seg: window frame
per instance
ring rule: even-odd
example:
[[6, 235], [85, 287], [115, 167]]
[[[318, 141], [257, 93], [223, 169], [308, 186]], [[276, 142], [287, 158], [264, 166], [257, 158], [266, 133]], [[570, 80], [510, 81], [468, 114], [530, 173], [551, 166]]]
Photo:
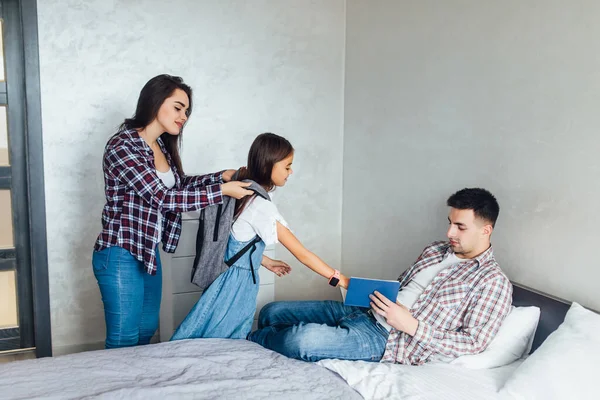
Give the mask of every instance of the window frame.
[[0, 189], [11, 189], [14, 241], [14, 255], [12, 263], [10, 257], [0, 256], [0, 269], [8, 269], [11, 265], [17, 272], [17, 288], [20, 346], [16, 351], [35, 348], [36, 357], [52, 356], [48, 268], [42, 132], [39, 62], [39, 50], [36, 0], [0, 0], [0, 12], [3, 18], [4, 38], [5, 80], [0, 87], [0, 103], [7, 103], [7, 120], [9, 135], [9, 167], [0, 167]]

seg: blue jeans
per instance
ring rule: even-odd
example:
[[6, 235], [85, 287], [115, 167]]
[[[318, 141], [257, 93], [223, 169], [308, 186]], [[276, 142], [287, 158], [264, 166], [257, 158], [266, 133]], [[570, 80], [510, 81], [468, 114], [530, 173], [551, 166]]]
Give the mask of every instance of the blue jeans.
[[388, 332], [364, 308], [345, 306], [341, 302], [329, 301], [290, 301], [269, 303], [260, 312], [258, 323], [258, 330], [250, 334], [248, 339], [288, 357], [309, 361], [315, 361], [332, 358], [350, 360], [379, 361], [383, 355], [388, 336]]
[[143, 263], [139, 261], [128, 251], [120, 247], [111, 247], [100, 251], [94, 251], [92, 259], [93, 270], [99, 286], [104, 306], [106, 327], [106, 348], [112, 348], [125, 347], [148, 344], [158, 327], [160, 306], [162, 290], [162, 270], [158, 250], [156, 256], [158, 266], [156, 275], [152, 276], [145, 272]]

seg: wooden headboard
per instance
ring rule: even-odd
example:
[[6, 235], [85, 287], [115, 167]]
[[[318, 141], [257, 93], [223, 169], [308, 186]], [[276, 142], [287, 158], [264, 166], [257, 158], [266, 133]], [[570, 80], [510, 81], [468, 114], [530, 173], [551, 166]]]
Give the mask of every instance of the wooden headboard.
[[564, 320], [566, 314], [570, 307], [571, 303], [562, 299], [549, 295], [543, 293], [520, 284], [513, 282], [513, 305], [517, 307], [522, 306], [536, 306], [540, 308], [541, 312], [540, 319], [534, 339], [531, 352], [534, 352], [542, 343]]

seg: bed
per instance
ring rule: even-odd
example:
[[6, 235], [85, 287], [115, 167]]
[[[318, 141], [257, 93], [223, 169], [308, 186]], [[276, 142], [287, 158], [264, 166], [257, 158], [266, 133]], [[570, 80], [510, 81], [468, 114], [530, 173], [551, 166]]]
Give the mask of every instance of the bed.
[[[436, 364], [428, 364], [421, 366], [411, 366], [377, 363], [353, 362], [338, 360], [323, 360], [317, 363], [337, 373], [364, 398], [369, 400], [388, 399], [409, 399], [432, 400], [436, 399], [455, 400], [506, 399], [513, 397], [498, 393], [519, 366], [524, 362], [524, 358], [520, 358], [508, 364], [499, 367], [480, 369], [466, 368], [460, 365]], [[530, 335], [532, 340], [528, 347], [531, 353], [538, 349], [547, 337], [563, 322], [570, 307], [569, 303], [518, 284], [513, 284], [513, 306], [525, 308], [539, 307], [536, 317], [537, 323]]]
[[289, 359], [246, 340], [204, 339], [169, 342], [129, 348], [93, 351], [51, 358], [13, 362], [0, 366], [0, 399], [73, 399], [77, 398], [96, 399], [302, 399], [360, 399], [361, 397], [336, 374], [318, 365]]
[[[56, 399], [215, 399], [352, 399], [407, 398], [430, 399], [478, 399], [495, 398], [499, 389], [524, 360], [519, 360], [503, 367], [483, 370], [471, 370], [457, 366], [442, 364], [425, 365], [420, 367], [334, 360], [324, 360], [318, 363], [308, 363], [290, 359], [245, 340], [196, 339], [129, 348], [96, 351], [51, 358], [22, 361], [0, 365], [0, 399], [31, 399], [35, 398]], [[531, 305], [540, 307], [541, 315], [532, 348], [534, 352], [552, 331], [564, 320], [570, 304], [515, 284], [513, 303], [520, 306]]]

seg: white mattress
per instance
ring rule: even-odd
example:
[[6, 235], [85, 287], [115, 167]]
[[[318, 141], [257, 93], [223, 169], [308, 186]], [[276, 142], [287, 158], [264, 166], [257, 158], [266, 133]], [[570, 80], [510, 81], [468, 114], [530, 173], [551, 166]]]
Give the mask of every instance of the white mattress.
[[522, 360], [503, 367], [485, 370], [474, 370], [447, 364], [434, 364], [419, 366], [411, 366], [383, 363], [373, 363], [357, 361], [323, 360], [317, 363], [339, 374], [346, 382], [366, 399], [371, 400], [379, 399], [468, 400], [475, 400], [494, 399], [498, 398], [498, 391]]
[[245, 340], [208, 339], [194, 339], [121, 349], [105, 350], [74, 354], [65, 356], [0, 364], [0, 399], [7, 399], [141, 399], [349, 399], [360, 399], [359, 395], [337, 375], [318, 365], [290, 359]]

